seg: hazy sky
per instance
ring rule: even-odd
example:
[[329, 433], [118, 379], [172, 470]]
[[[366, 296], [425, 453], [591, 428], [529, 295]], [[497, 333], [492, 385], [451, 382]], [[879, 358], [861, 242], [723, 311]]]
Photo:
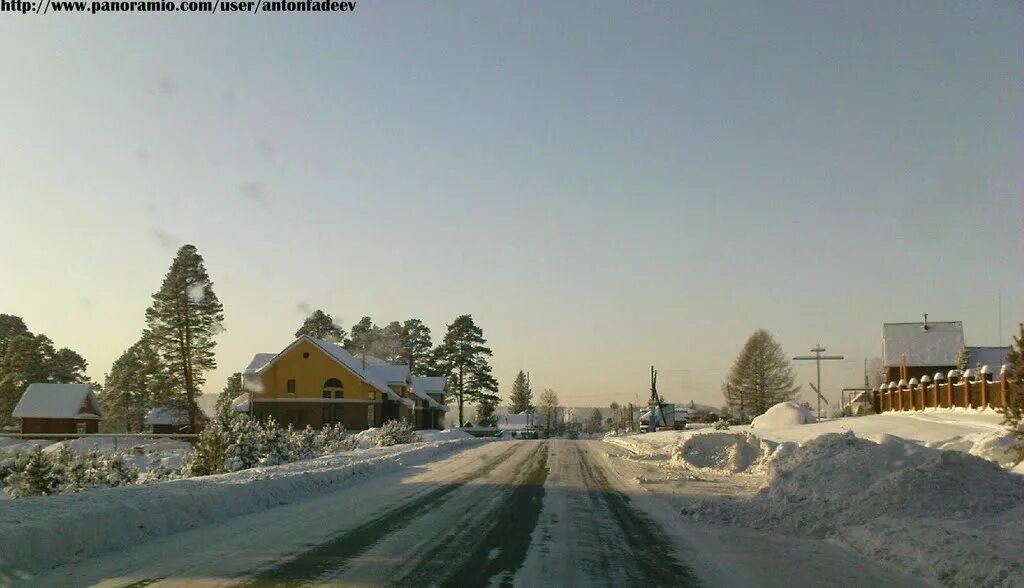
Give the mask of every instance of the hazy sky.
[[[0, 18], [0, 311], [22, 316], [32, 330], [83, 353], [96, 380], [140, 334], [147, 308], [181, 242], [198, 245], [227, 316], [206, 392], [217, 392], [253, 353], [284, 348], [310, 308], [324, 308], [348, 327], [367, 313], [381, 323], [419, 316], [440, 336], [456, 314], [472, 313], [493, 347], [495, 371], [505, 397], [517, 369], [529, 369], [536, 388], [553, 387], [567, 404], [596, 405], [645, 399], [650, 363], [662, 369], [661, 389], [668, 400], [722, 403], [718, 385], [750, 332], [766, 327], [793, 356], [819, 342], [849, 359], [825, 368], [824, 382], [832, 398], [843, 385], [860, 385], [863, 358], [881, 355], [880, 332], [884, 321], [963, 320], [969, 344], [998, 344], [997, 295], [1002, 292], [1004, 342], [1024, 315], [1024, 10], [1018, 2], [438, 2], [360, 1], [354, 14], [4, 15]], [[813, 378], [813, 364], [799, 367], [800, 384]]]

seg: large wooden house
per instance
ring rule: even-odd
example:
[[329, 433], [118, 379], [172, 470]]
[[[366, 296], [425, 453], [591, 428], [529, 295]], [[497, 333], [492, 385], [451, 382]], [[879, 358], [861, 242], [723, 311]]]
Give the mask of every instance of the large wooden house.
[[280, 423], [301, 427], [309, 425], [315, 428], [339, 424], [350, 430], [361, 430], [382, 425], [387, 420], [405, 420], [422, 429], [439, 427], [448, 408], [443, 404], [444, 378], [410, 378], [408, 365], [389, 364], [370, 356], [354, 356], [341, 346], [334, 343], [304, 335], [294, 341], [279, 353], [260, 353], [255, 355], [243, 373], [243, 383], [249, 394], [248, 402], [236, 403], [236, 408], [245, 411], [251, 410], [255, 419], [271, 417]]
[[884, 365], [884, 377], [886, 382], [894, 382], [903, 379], [907, 380], [950, 370], [956, 367], [958, 354], [964, 346], [964, 337], [962, 323], [958, 321], [940, 322], [925, 322], [903, 323], [884, 323], [882, 333]]
[[22, 433], [45, 434], [80, 434], [97, 433], [99, 422], [104, 419], [91, 384], [70, 384], [32, 383], [25, 391], [13, 411], [12, 416], [20, 420], [20, 429]]

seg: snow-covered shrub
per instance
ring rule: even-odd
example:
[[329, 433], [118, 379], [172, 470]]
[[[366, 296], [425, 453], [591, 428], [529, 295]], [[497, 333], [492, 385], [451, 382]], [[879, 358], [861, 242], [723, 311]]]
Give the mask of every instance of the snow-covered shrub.
[[729, 425], [728, 420], [720, 419], [714, 422], [713, 427], [716, 430], [725, 430], [729, 429]]
[[260, 464], [268, 449], [266, 429], [276, 429], [271, 435], [280, 435], [280, 429], [271, 418], [265, 426], [257, 422], [249, 419], [239, 414], [230, 424], [227, 434], [227, 447], [225, 453], [224, 469], [230, 472], [248, 469]]
[[150, 459], [148, 466], [147, 471], [139, 476], [138, 483], [145, 484], [181, 478], [182, 472], [180, 467], [174, 467], [170, 464], [168, 459], [157, 455]]
[[299, 461], [313, 458], [323, 454], [322, 445], [319, 444], [320, 438], [318, 432], [308, 425], [303, 429], [294, 432], [289, 428], [291, 451], [291, 457], [293, 461]]
[[317, 440], [317, 444], [323, 454], [328, 454], [354, 450], [358, 447], [358, 439], [354, 436], [347, 434], [343, 426], [339, 424], [332, 425], [334, 426], [325, 427], [318, 432]]
[[46, 495], [52, 493], [51, 463], [39, 450], [18, 455], [13, 466], [13, 471], [6, 477], [4, 490], [11, 496], [15, 498], [38, 495]]
[[182, 477], [205, 476], [224, 472], [229, 442], [229, 428], [224, 428], [219, 422], [213, 422], [201, 432], [193, 451], [184, 456], [181, 466]]
[[409, 422], [402, 420], [392, 420], [383, 424], [375, 440], [376, 447], [384, 447], [415, 442], [416, 440], [416, 434], [414, 428]]
[[47, 454], [39, 451], [18, 455], [9, 466], [9, 473], [5, 481], [5, 491], [14, 498], [19, 497], [77, 492], [91, 488], [132, 484], [137, 480], [138, 470], [120, 454], [101, 453], [94, 449], [78, 456], [62, 446], [59, 451]]
[[261, 454], [257, 461], [261, 465], [273, 466], [293, 461], [292, 431], [291, 427], [285, 428], [280, 427], [271, 417], [261, 426], [257, 423], [254, 429], [259, 441], [258, 450]]

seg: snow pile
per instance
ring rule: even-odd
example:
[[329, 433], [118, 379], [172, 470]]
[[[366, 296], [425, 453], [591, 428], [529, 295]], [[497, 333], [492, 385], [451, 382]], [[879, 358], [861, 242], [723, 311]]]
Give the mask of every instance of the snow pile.
[[137, 544], [158, 537], [330, 492], [352, 479], [378, 475], [427, 462], [483, 440], [459, 439], [450, 441], [353, 451], [272, 467], [258, 467], [233, 473], [142, 485], [95, 489], [87, 492], [44, 497], [32, 497], [6, 502], [0, 510], [0, 579], [18, 577], [23, 572], [32, 572], [87, 558], [98, 553]]
[[877, 443], [848, 434], [826, 434], [799, 446], [788, 442], [779, 447], [769, 461], [768, 485], [752, 498], [733, 500], [704, 500], [682, 509], [697, 520], [733, 524], [837, 540], [861, 552], [891, 560], [918, 575], [931, 576], [949, 585], [1009, 585], [1024, 582], [1024, 555], [1007, 547], [1023, 526], [1013, 514], [1024, 508], [1024, 477], [1005, 471], [994, 463], [966, 453], [934, 449], [886, 435]]
[[376, 441], [377, 438], [380, 434], [380, 428], [372, 427], [359, 432], [354, 435], [357, 442], [357, 447], [361, 449], [366, 449], [377, 446]]
[[754, 418], [751, 423], [751, 428], [777, 428], [816, 423], [817, 419], [809, 410], [795, 402], [790, 401], [776, 404], [767, 410], [765, 413]]
[[749, 471], [757, 464], [761, 463], [771, 452], [774, 447], [749, 433], [710, 432], [690, 436], [681, 443], [673, 447], [672, 460], [692, 468], [730, 473], [737, 473]]

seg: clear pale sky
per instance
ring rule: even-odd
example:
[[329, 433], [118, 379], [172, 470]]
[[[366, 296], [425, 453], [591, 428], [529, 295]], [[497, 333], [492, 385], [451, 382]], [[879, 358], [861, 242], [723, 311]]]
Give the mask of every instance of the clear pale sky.
[[[454, 316], [471, 312], [490, 342], [504, 397], [517, 370], [530, 370], [535, 388], [555, 388], [565, 404], [594, 405], [645, 399], [650, 363], [662, 369], [661, 389], [668, 400], [722, 403], [719, 384], [750, 332], [766, 327], [793, 356], [819, 343], [849, 360], [825, 366], [824, 385], [833, 399], [843, 385], [860, 385], [863, 358], [881, 355], [880, 328], [884, 321], [963, 320], [969, 345], [1006, 343], [1024, 313], [1024, 10], [1019, 2], [388, 2], [360, 0], [355, 14], [0, 15], [0, 312], [23, 316], [31, 329], [84, 354], [97, 381], [144, 327], [144, 314], [180, 243], [195, 243], [204, 257], [227, 316], [206, 390], [213, 393], [255, 353], [283, 348], [310, 308], [323, 308], [349, 327], [364, 314], [381, 323], [419, 316], [439, 339]], [[799, 384], [813, 379], [813, 364], [799, 366]]]

